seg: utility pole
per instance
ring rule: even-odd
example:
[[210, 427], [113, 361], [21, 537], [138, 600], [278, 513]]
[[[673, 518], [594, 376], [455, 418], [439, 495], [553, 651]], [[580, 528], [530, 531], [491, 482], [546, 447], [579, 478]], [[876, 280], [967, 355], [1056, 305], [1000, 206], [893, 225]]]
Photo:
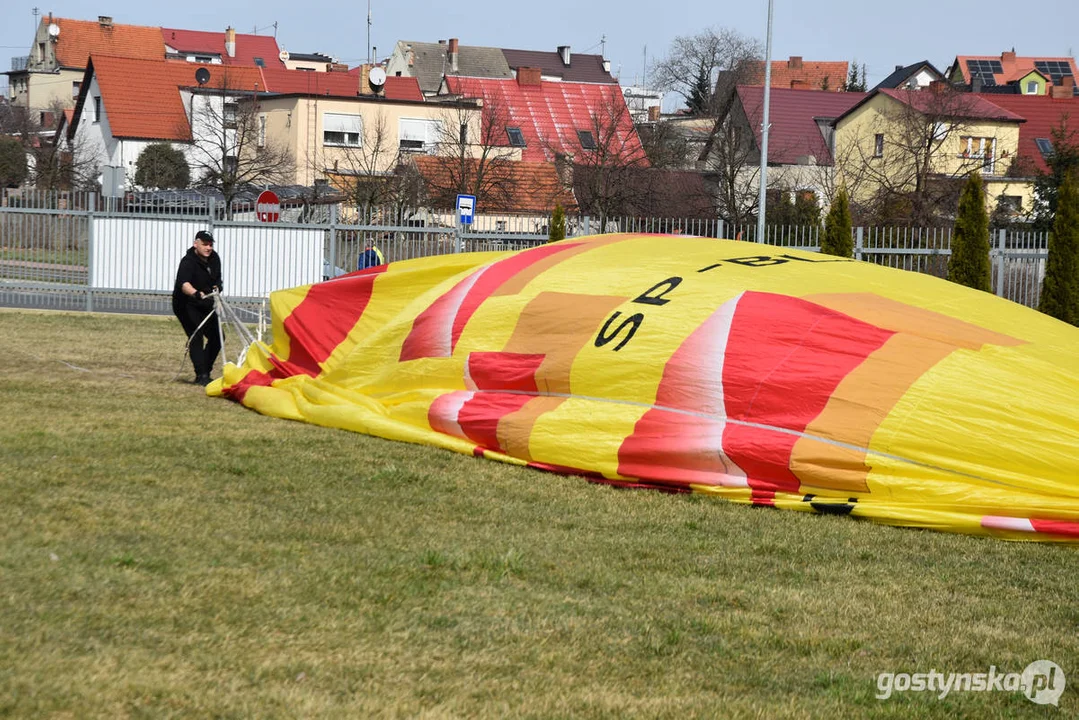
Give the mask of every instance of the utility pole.
[[763, 113], [761, 138], [760, 183], [758, 205], [758, 217], [756, 242], [764, 242], [766, 205], [767, 173], [768, 137], [770, 128], [769, 111], [771, 68], [772, 35], [773, 15], [773, 0], [768, 0], [768, 13], [764, 86]]

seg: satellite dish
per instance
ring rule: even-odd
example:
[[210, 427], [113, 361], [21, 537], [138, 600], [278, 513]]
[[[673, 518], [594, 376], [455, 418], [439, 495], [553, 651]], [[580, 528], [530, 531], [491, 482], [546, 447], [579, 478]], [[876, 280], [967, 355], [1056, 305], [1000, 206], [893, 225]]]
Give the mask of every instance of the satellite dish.
[[380, 67], [374, 67], [369, 71], [368, 81], [373, 93], [378, 94], [386, 83], [386, 71]]
[[279, 57], [280, 61], [284, 63], [288, 61], [290, 56], [287, 50], [280, 50], [278, 58]]
[[197, 82], [200, 86], [205, 85], [210, 79], [210, 73], [208, 69], [204, 67], [197, 69], [195, 73], [195, 78]]
[[55, 23], [52, 23], [48, 26], [47, 31], [50, 37], [54, 38], [58, 37], [60, 33], [60, 29], [59, 25]]

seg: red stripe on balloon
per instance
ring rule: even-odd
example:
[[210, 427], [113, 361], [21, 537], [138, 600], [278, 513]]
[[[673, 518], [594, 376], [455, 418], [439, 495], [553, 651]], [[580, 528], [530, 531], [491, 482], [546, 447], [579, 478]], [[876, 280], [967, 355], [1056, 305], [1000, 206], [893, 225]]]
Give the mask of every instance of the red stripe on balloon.
[[789, 467], [793, 447], [808, 424], [820, 414], [842, 380], [895, 333], [799, 298], [767, 293], [746, 292], [740, 300], [730, 328], [723, 367], [723, 385], [727, 418], [756, 426], [727, 423], [722, 448], [746, 472], [751, 488], [797, 493], [800, 483]]

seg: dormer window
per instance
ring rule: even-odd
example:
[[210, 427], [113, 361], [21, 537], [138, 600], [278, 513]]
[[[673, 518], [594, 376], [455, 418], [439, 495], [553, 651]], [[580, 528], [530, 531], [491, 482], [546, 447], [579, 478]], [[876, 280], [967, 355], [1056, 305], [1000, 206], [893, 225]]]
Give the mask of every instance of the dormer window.
[[512, 147], [525, 147], [526, 143], [520, 127], [507, 127], [506, 130], [509, 142]]
[[596, 143], [592, 132], [585, 130], [578, 130], [577, 133], [582, 149], [588, 150], [592, 150], [596, 149]]

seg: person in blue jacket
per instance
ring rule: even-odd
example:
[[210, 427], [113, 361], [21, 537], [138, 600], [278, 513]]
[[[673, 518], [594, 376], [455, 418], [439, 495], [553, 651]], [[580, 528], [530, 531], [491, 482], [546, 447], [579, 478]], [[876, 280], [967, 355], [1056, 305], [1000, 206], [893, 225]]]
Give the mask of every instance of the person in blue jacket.
[[385, 264], [385, 258], [382, 252], [374, 245], [372, 241], [367, 241], [365, 245], [364, 250], [360, 255], [358, 260], [357, 269], [360, 270]]

